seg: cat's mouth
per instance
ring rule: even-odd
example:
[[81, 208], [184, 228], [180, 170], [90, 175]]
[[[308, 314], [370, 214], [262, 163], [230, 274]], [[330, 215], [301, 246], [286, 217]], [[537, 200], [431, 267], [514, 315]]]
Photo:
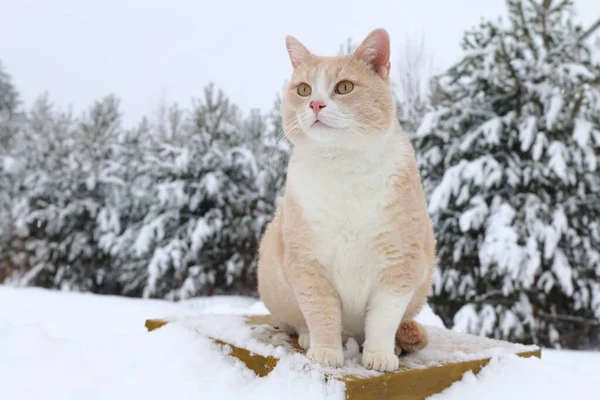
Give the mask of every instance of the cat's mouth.
[[326, 127], [330, 128], [331, 127], [322, 121], [318, 119], [316, 120], [315, 120], [311, 127]]

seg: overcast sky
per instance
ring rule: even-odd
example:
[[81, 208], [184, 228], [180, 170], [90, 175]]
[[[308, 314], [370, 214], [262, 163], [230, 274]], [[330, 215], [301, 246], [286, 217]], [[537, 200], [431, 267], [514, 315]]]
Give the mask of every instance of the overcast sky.
[[[245, 110], [255, 107], [269, 108], [291, 70], [284, 43], [285, 34], [292, 34], [318, 54], [334, 54], [348, 37], [359, 43], [373, 28], [384, 27], [390, 32], [393, 47], [392, 68], [397, 64], [401, 46], [406, 40], [424, 34], [426, 47], [438, 71], [460, 57], [459, 42], [464, 30], [478, 23], [482, 16], [495, 18], [505, 12], [504, 0], [285, 0], [0, 0], [0, 59], [12, 76], [25, 102], [29, 105], [41, 92], [48, 91], [52, 100], [59, 106], [72, 105], [78, 112], [106, 94], [115, 93], [121, 98], [126, 121], [131, 124], [157, 107], [161, 96], [187, 106], [209, 81], [213, 81]], [[575, 0], [582, 21], [588, 24], [600, 15], [600, 0]]]

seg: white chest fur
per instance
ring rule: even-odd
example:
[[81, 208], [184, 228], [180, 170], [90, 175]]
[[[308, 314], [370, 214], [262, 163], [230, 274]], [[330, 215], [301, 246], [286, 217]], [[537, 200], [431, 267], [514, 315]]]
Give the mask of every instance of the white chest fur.
[[304, 148], [299, 156], [291, 159], [288, 171], [288, 187], [298, 202], [315, 238], [313, 252], [342, 299], [343, 322], [346, 332], [359, 338], [363, 333], [365, 312], [371, 291], [385, 265], [385, 260], [373, 249], [372, 242], [382, 231], [387, 230], [384, 208], [389, 203], [393, 189], [391, 178], [400, 166], [401, 148], [395, 142], [369, 152], [354, 153], [346, 152], [335, 153]]

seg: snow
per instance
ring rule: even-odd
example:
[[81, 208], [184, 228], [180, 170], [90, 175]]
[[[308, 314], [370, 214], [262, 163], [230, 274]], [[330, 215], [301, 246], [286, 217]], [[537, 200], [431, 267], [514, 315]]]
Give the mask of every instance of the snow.
[[593, 128], [593, 124], [589, 121], [582, 118], [575, 119], [575, 124], [573, 132], [573, 136], [578, 145], [582, 148], [585, 148], [588, 144]]
[[547, 139], [545, 134], [543, 133], [537, 133], [534, 145], [532, 151], [532, 158], [535, 162], [539, 161], [543, 153], [544, 148], [547, 144]]
[[[343, 386], [334, 380], [325, 381], [318, 369], [299, 368], [307, 361], [302, 355], [292, 358], [282, 358], [273, 372], [259, 379], [240, 363], [224, 355], [222, 349], [203, 336], [178, 324], [171, 324], [148, 334], [143, 325], [144, 319], [162, 316], [208, 318], [218, 322], [210, 329], [217, 329], [220, 317], [213, 314], [265, 314], [267, 309], [256, 299], [232, 296], [191, 299], [177, 303], [163, 301], [49, 291], [35, 288], [19, 289], [0, 286], [0, 369], [0, 383], [3, 398], [14, 400], [45, 399], [98, 399], [129, 400], [133, 398], [156, 399], [176, 398], [181, 399], [213, 398], [228, 399], [343, 399]], [[435, 400], [528, 398], [563, 399], [567, 394], [573, 398], [592, 398], [600, 389], [600, 383], [595, 379], [600, 371], [600, 353], [562, 352], [545, 350], [542, 361], [535, 359], [521, 359], [508, 355], [497, 356], [477, 377], [469, 373], [445, 392], [430, 398]], [[440, 327], [441, 320], [427, 307], [418, 319], [423, 323]], [[346, 347], [346, 357], [358, 356], [358, 343], [349, 340]]]
[[[282, 360], [294, 360], [293, 367], [309, 372], [316, 371], [332, 376], [341, 377], [349, 375], [365, 377], [382, 375], [382, 373], [365, 369], [361, 362], [361, 355], [356, 349], [358, 345], [353, 339], [349, 339], [345, 346], [345, 358], [343, 367], [334, 369], [315, 364], [303, 357], [299, 357], [289, 340], [288, 335], [263, 322], [249, 327], [243, 316], [222, 314], [218, 315], [211, 314], [192, 317], [173, 317], [161, 318], [201, 335], [218, 339], [235, 346], [244, 348], [255, 354], [267, 357], [272, 356]], [[509, 353], [537, 351], [537, 347], [492, 340], [484, 337], [476, 337], [448, 330], [442, 326], [432, 326], [430, 322], [440, 323], [437, 317], [433, 320], [426, 314], [418, 317], [418, 321], [425, 324], [429, 337], [429, 346], [421, 351], [403, 355], [400, 361], [400, 368], [422, 369], [444, 365], [451, 363], [478, 360]]]
[[548, 149], [548, 153], [550, 158], [548, 165], [556, 174], [556, 175], [566, 183], [568, 179], [567, 174], [567, 165], [566, 158], [568, 153], [566, 148], [562, 143], [557, 141], [553, 141], [550, 145]]
[[39, 289], [19, 289], [0, 287], [0, 304], [11, 304], [0, 309], [0, 385], [3, 399], [20, 400], [39, 398], [50, 399], [165, 399], [169, 398], [188, 399], [203, 398], [242, 399], [269, 398], [310, 399], [341, 398], [342, 388], [335, 382], [325, 383], [319, 374], [306, 374], [283, 364], [267, 377], [258, 379], [238, 362], [223, 356], [222, 351], [212, 341], [182, 327], [174, 325], [165, 327], [149, 335], [144, 328], [144, 319], [166, 314], [183, 315], [194, 313], [262, 312], [256, 301], [239, 297], [213, 298], [187, 301], [177, 304], [152, 300], [138, 300], [115, 297], [49, 292]]
[[472, 207], [466, 211], [460, 216], [459, 221], [459, 225], [462, 232], [466, 232], [470, 229], [476, 230], [480, 228], [489, 213], [489, 209], [484, 199], [480, 196], [474, 196], [471, 200]]
[[512, 268], [516, 265], [521, 265], [522, 253], [520, 246], [518, 244], [518, 236], [512, 223], [517, 212], [507, 203], [502, 203], [493, 205], [487, 225], [486, 230], [486, 235], [478, 251], [479, 257], [481, 264], [481, 273], [485, 275], [494, 265], [506, 275], [511, 275], [514, 279], [519, 272], [519, 268]]
[[566, 294], [572, 296], [574, 291], [573, 284], [573, 270], [569, 267], [569, 263], [567, 258], [564, 253], [561, 249], [557, 249], [552, 263], [552, 270], [558, 278], [558, 281]]
[[529, 116], [522, 121], [519, 127], [519, 138], [521, 142], [521, 150], [526, 151], [530, 148], [536, 136], [536, 128], [537, 120], [536, 116]]
[[578, 399], [596, 399], [600, 391], [600, 383], [597, 378], [600, 371], [600, 354], [587, 357], [569, 353], [549, 352], [548, 360], [528, 359], [521, 359], [513, 355], [507, 356], [500, 359], [494, 359], [476, 376], [470, 372], [466, 373], [461, 381], [454, 384], [442, 394], [431, 396], [429, 400], [438, 400], [459, 399], [463, 400], [478, 399], [563, 399], [567, 398]]
[[563, 99], [560, 94], [556, 93], [551, 97], [549, 107], [546, 113], [546, 129], [551, 130], [553, 126], [557, 120], [560, 112], [563, 106]]

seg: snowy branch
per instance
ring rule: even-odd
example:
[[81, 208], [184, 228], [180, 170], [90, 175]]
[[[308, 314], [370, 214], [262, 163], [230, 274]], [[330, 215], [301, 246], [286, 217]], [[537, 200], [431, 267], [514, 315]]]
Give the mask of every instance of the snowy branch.
[[600, 18], [599, 18], [581, 35], [579, 39], [580, 41], [584, 41], [588, 39], [599, 27], [600, 29]]
[[589, 319], [570, 315], [558, 314], [549, 313], [539, 310], [535, 311], [539, 315], [551, 320], [559, 320], [578, 323], [590, 326], [595, 326], [600, 327], [600, 320]]
[[509, 70], [511, 75], [515, 81], [516, 87], [516, 95], [515, 93], [517, 103], [516, 110], [517, 118], [520, 118], [522, 113], [522, 101], [521, 99], [523, 90], [521, 82], [517, 72], [512, 64], [511, 58], [507, 50], [504, 38], [502, 35], [500, 42], [503, 58]]
[[516, 4], [517, 11], [520, 21], [520, 26], [523, 30], [525, 35], [527, 44], [530, 49], [535, 57], [537, 58], [537, 50], [533, 41], [533, 37], [530, 32], [527, 26], [527, 22], [524, 15], [522, 2], [518, 1]]

